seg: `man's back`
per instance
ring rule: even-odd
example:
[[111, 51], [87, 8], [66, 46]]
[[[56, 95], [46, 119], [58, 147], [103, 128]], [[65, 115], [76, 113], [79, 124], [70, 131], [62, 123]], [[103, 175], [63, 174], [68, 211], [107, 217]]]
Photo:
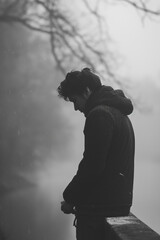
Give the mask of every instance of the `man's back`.
[[[84, 158], [79, 167], [79, 172], [84, 170], [87, 172], [88, 184], [85, 186], [87, 194], [79, 199], [78, 208], [79, 209], [90, 212], [90, 211], [107, 216], [122, 215], [126, 212], [128, 212], [132, 203], [133, 178], [134, 164], [134, 134], [131, 123], [128, 117], [124, 115], [114, 108], [105, 106], [98, 106], [92, 110], [87, 118], [84, 131], [85, 137], [85, 145]], [[88, 165], [84, 163], [85, 159], [88, 163]], [[93, 206], [91, 210], [89, 206]], [[97, 126], [95, 130], [95, 125]]]

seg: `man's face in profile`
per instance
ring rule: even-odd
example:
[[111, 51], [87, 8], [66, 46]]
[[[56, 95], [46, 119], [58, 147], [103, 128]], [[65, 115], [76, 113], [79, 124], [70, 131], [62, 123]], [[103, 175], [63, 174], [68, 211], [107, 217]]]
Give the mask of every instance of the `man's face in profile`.
[[77, 110], [81, 112], [84, 112], [86, 101], [87, 100], [85, 96], [83, 95], [75, 95], [69, 98], [69, 99], [72, 103], [73, 101], [75, 111], [77, 111]]

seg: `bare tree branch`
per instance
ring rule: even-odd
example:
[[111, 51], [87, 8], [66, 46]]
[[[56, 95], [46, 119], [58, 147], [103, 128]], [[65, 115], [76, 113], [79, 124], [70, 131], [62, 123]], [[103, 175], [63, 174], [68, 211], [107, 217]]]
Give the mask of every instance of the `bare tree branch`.
[[[48, 35], [51, 47], [51, 50], [55, 61], [59, 69], [65, 74], [68, 66], [71, 62], [79, 66], [79, 64], [84, 64], [99, 72], [99, 68], [104, 74], [104, 76], [114, 80], [119, 85], [122, 83], [116, 79], [115, 74], [112, 68], [112, 64], [114, 61], [114, 54], [109, 48], [109, 42], [110, 40], [108, 32], [106, 20], [103, 17], [100, 12], [100, 4], [105, 3], [109, 4], [113, 2], [118, 3], [123, 2], [130, 5], [139, 11], [146, 15], [160, 16], [160, 10], [153, 10], [148, 7], [147, 1], [143, 0], [107, 0], [95, 0], [94, 5], [91, 5], [91, 0], [81, 0], [85, 8], [88, 12], [85, 24], [85, 28], [81, 26], [81, 21], [77, 18], [73, 16], [73, 9], [67, 5], [67, 9], [62, 6], [64, 1], [52, 0], [0, 0], [0, 23], [15, 24], [19, 23], [31, 30], [39, 32]], [[94, 22], [94, 32], [92, 32], [90, 26], [87, 25], [87, 22], [90, 17]], [[81, 18], [80, 20], [85, 20]]]
[[121, 1], [131, 5], [136, 9], [141, 11], [142, 13], [149, 14], [153, 15], [158, 16], [160, 15], [160, 9], [156, 10], [153, 10], [147, 7], [147, 2], [143, 0], [138, 0], [138, 2], [134, 0], [121, 0]]

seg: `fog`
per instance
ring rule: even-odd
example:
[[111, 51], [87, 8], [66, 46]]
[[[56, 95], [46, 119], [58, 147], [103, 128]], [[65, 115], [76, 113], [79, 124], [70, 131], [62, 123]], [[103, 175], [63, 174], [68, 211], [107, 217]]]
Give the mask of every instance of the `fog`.
[[[84, 117], [79, 113], [75, 113], [71, 104], [65, 102], [57, 97], [56, 89], [59, 83], [63, 78], [56, 68], [48, 45], [46, 39], [35, 35], [25, 29], [18, 26], [11, 27], [7, 25], [1, 25], [0, 28], [1, 33], [0, 38], [0, 70], [1, 74], [0, 81], [0, 133], [1, 131], [0, 143], [0, 238], [10, 240], [50, 240], [54, 239], [59, 240], [64, 239], [68, 240], [75, 239], [75, 232], [72, 224], [74, 216], [63, 215], [60, 210], [60, 204], [63, 190], [74, 174], [83, 152], [83, 132]], [[158, 224], [160, 220], [158, 212], [159, 208], [160, 196], [158, 191], [159, 173], [160, 168], [159, 159], [160, 154], [159, 149], [159, 126], [160, 114], [158, 102], [159, 102], [160, 91], [155, 84], [151, 84], [150, 80], [146, 81], [139, 86], [139, 92], [142, 98], [151, 108], [150, 112], [141, 114], [137, 109], [131, 117], [135, 129], [136, 137], [136, 161], [134, 193], [134, 201], [133, 212], [154, 229], [160, 232]]]
[[60, 202], [62, 199], [62, 190], [66, 184], [67, 178], [66, 176], [70, 177], [70, 170], [68, 162], [74, 159], [74, 154], [71, 155], [74, 145], [72, 140], [74, 137], [73, 131], [71, 131], [73, 123], [67, 119], [65, 112], [67, 107], [58, 99], [56, 91], [58, 84], [62, 79], [62, 75], [56, 70], [50, 51], [45, 39], [39, 40], [28, 31], [20, 27], [11, 28], [10, 26], [2, 25], [0, 39], [0, 69], [1, 73], [0, 84], [0, 119], [1, 117], [0, 128], [1, 135], [0, 142], [0, 185], [1, 189], [0, 208], [0, 220], [1, 238], [8, 239], [22, 240], [62, 239], [65, 234], [70, 240], [69, 225], [69, 220], [62, 215], [60, 211]]
[[160, 101], [160, 90], [158, 86], [151, 80], [153, 79], [147, 80], [146, 79], [140, 84], [138, 84], [138, 90], [143, 101], [144, 106], [148, 107], [146, 112], [141, 112], [137, 110], [132, 114], [131, 119], [134, 127], [136, 140], [135, 170], [134, 187], [134, 199], [133, 203], [132, 212], [149, 226], [159, 233], [160, 233], [160, 203], [159, 205], [160, 199], [159, 183], [160, 181], [160, 151], [159, 147], [160, 137], [160, 109], [159, 105]]

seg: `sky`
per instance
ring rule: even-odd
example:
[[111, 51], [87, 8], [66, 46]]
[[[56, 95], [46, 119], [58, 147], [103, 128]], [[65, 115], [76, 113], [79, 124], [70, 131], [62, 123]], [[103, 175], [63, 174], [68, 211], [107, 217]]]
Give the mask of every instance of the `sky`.
[[113, 39], [118, 51], [122, 54], [122, 57], [124, 61], [125, 69], [125, 74], [127, 74], [136, 80], [142, 80], [146, 77], [149, 77], [153, 81], [160, 87], [160, 79], [159, 81], [160, 73], [160, 44], [159, 46], [160, 38], [160, 19], [156, 18], [152, 20], [146, 17], [143, 21], [140, 17], [134, 8], [130, 8], [126, 5], [118, 5], [114, 5], [109, 7], [107, 14], [107, 18], [109, 23], [110, 34]]

